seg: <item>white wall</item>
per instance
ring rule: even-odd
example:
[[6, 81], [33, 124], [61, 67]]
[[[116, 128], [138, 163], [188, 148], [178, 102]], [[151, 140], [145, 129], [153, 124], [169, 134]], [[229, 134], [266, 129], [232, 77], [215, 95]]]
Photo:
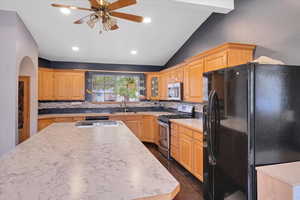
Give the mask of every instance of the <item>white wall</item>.
[[[0, 10], [0, 76], [0, 124], [0, 156], [12, 149], [16, 146], [17, 136], [17, 120], [18, 97], [17, 99], [19, 67], [24, 57], [28, 56], [33, 62], [34, 66], [32, 75], [35, 83], [37, 82], [37, 78], [38, 56], [38, 48], [35, 41], [18, 16], [16, 12]], [[31, 98], [31, 104], [32, 108], [31, 112], [32, 116], [31, 123], [31, 134], [36, 133], [37, 105], [37, 95], [36, 83], [33, 89], [33, 98]]]
[[[30, 135], [36, 134], [37, 130], [38, 108], [38, 47], [33, 37], [24, 24], [17, 14], [16, 17], [17, 22], [16, 53], [16, 59], [17, 71], [20, 72], [18, 76], [21, 75], [29, 75], [30, 77], [30, 131]], [[22, 60], [23, 62], [24, 65], [22, 65]], [[23, 59], [28, 59], [27, 61]]]

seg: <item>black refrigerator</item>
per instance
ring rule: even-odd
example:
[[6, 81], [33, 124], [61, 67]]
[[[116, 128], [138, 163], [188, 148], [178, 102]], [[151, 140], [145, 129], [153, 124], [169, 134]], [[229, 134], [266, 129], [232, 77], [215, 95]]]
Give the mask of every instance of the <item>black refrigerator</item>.
[[206, 103], [204, 107], [204, 132], [206, 140], [206, 144], [204, 150], [205, 157], [204, 168], [204, 192], [206, 200], [256, 200], [257, 195], [256, 190], [256, 172], [255, 168], [258, 166], [291, 162], [300, 160], [300, 66], [272, 65], [265, 65], [250, 63], [244, 65], [206, 73], [204, 75], [204, 99]]

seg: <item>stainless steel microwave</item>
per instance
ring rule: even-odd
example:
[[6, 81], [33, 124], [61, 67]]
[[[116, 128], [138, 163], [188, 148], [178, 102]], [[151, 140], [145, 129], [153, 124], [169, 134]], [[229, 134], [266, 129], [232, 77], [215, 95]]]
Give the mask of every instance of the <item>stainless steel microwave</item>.
[[172, 83], [168, 84], [168, 100], [178, 100], [178, 101], [182, 100], [182, 83], [178, 82], [176, 83]]

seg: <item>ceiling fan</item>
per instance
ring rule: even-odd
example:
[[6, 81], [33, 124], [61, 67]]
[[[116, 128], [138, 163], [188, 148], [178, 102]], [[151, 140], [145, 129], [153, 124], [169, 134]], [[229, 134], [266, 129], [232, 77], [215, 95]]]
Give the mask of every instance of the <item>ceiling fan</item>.
[[[115, 10], [136, 4], [138, 2], [135, 0], [119, 0], [115, 2], [111, 3], [106, 0], [89, 0], [91, 7], [92, 8], [84, 8], [75, 6], [56, 4], [51, 4], [53, 7], [73, 9], [74, 10], [80, 10], [89, 11], [94, 12], [74, 22], [74, 24], [81, 24], [86, 23], [88, 24], [90, 28], [94, 28], [97, 22], [98, 22], [103, 25], [103, 30], [107, 31], [111, 31], [119, 29], [119, 26], [117, 25], [117, 21], [114, 17], [140, 23], [141, 22], [143, 22], [143, 17], [135, 15], [120, 12], [116, 12]], [[102, 30], [100, 30], [100, 33], [102, 33]]]

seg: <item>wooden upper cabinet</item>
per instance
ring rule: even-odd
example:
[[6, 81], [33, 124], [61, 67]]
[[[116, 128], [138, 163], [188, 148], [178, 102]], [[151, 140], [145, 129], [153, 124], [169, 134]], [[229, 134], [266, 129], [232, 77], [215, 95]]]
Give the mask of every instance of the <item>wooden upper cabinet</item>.
[[72, 91], [71, 96], [72, 100], [84, 100], [85, 98], [85, 76], [83, 72], [79, 73], [75, 73], [71, 75], [70, 74], [72, 81]]
[[84, 72], [66, 71], [55, 71], [54, 74], [54, 95], [56, 100], [84, 100], [85, 98], [85, 79]]
[[203, 88], [202, 89], [203, 81], [203, 67], [204, 69], [203, 59], [200, 60], [196, 61], [195, 61], [186, 65], [184, 69], [184, 99], [185, 101], [196, 102], [202, 102], [202, 98]]
[[163, 73], [160, 74], [159, 85], [159, 99], [162, 100], [167, 100], [167, 87], [168, 81], [167, 83], [168, 78], [168, 74], [163, 72]]
[[38, 84], [39, 100], [85, 100], [85, 75], [83, 71], [61, 70], [56, 70], [43, 68], [39, 68], [38, 79]]
[[43, 68], [39, 68], [38, 73], [38, 99], [41, 100], [54, 100], [54, 73], [53, 69]]
[[147, 74], [146, 75], [147, 79], [146, 77], [147, 83], [146, 81], [147, 93], [147, 99], [150, 100], [159, 100], [159, 73], [149, 73]]
[[222, 45], [202, 53], [190, 59], [195, 60], [201, 58], [203, 58], [205, 62], [204, 63], [204, 72], [212, 71], [220, 69], [234, 66], [242, 64], [245, 64], [253, 60], [254, 51], [256, 46], [254, 45], [249, 44], [231, 43], [226, 43]]
[[210, 55], [204, 58], [205, 62], [205, 71], [212, 71], [224, 68], [226, 68], [228, 64], [227, 59], [227, 51], [221, 51], [221, 52]]

